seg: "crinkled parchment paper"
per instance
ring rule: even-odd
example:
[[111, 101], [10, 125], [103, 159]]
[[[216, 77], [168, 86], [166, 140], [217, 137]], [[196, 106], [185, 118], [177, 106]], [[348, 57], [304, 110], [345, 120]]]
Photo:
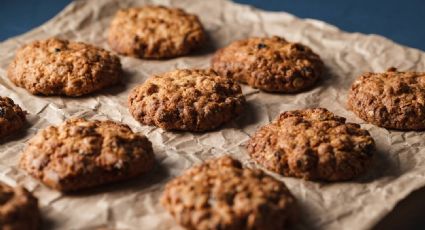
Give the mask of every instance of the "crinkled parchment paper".
[[[29, 122], [26, 132], [11, 137], [0, 144], [0, 179], [10, 184], [22, 184], [39, 196], [46, 229], [95, 229], [99, 227], [108, 227], [112, 229], [180, 229], [160, 205], [158, 199], [165, 183], [189, 167], [211, 157], [229, 153], [251, 167], [258, 167], [250, 161], [244, 146], [249, 137], [260, 126], [266, 124], [282, 111], [310, 107], [325, 107], [337, 114], [346, 117], [352, 122], [357, 122], [370, 131], [377, 143], [376, 163], [366, 175], [352, 182], [336, 183], [321, 183], [309, 182], [298, 179], [275, 176], [284, 181], [299, 201], [302, 211], [299, 229], [366, 229], [371, 227], [409, 193], [425, 185], [425, 150], [424, 133], [389, 131], [363, 122], [346, 109], [347, 90], [357, 75], [365, 71], [382, 71], [391, 66], [404, 70], [425, 70], [425, 53], [398, 45], [380, 36], [343, 32], [325, 23], [313, 20], [302, 20], [286, 13], [276, 13], [266, 12], [222, 0], [214, 1], [181, 0], [159, 1], [97, 0], [74, 2], [48, 23], [26, 34], [8, 40], [0, 44], [0, 95], [11, 97], [29, 113]], [[327, 66], [327, 72], [317, 86], [310, 91], [294, 95], [268, 94], [242, 86], [248, 102], [245, 113], [239, 118], [216, 131], [201, 134], [167, 132], [153, 127], [142, 126], [131, 117], [126, 106], [127, 94], [132, 87], [145, 81], [150, 75], [179, 68], [208, 67], [214, 50], [235, 40], [255, 35], [260, 36], [280, 35], [290, 40], [304, 43], [320, 54]], [[14, 86], [6, 77], [6, 69], [13, 57], [17, 48], [30, 41], [54, 36], [96, 44], [107, 49], [106, 37], [108, 24], [116, 9], [134, 6], [141, 6], [148, 3], [162, 4], [181, 7], [200, 16], [210, 36], [210, 46], [190, 56], [162, 61], [140, 60], [128, 57], [120, 57], [126, 72], [121, 85], [93, 95], [78, 98], [43, 97], [31, 95], [23, 89]], [[127, 123], [135, 130], [146, 134], [153, 143], [158, 164], [153, 172], [131, 181], [104, 186], [72, 195], [62, 195], [41, 185], [16, 167], [20, 151], [24, 148], [26, 141], [40, 129], [75, 116], [103, 119], [111, 119]]]

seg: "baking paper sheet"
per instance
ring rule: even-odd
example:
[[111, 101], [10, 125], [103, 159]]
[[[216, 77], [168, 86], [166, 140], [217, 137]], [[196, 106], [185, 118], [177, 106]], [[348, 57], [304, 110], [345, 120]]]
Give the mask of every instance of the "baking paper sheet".
[[[105, 227], [112, 229], [181, 229], [159, 204], [158, 200], [165, 183], [185, 169], [206, 159], [228, 153], [241, 160], [250, 167], [258, 167], [250, 161], [244, 146], [249, 138], [259, 126], [266, 124], [282, 111], [311, 107], [324, 107], [341, 116], [347, 117], [348, 121], [361, 123], [363, 128], [368, 129], [376, 140], [377, 147], [376, 162], [366, 175], [352, 182], [336, 183], [317, 183], [273, 175], [285, 182], [298, 200], [302, 211], [298, 229], [366, 229], [372, 227], [402, 199], [414, 190], [425, 185], [425, 150], [424, 133], [389, 131], [363, 122], [346, 109], [347, 90], [357, 75], [367, 71], [383, 71], [392, 65], [402, 70], [425, 71], [425, 52], [401, 46], [379, 36], [343, 32], [328, 24], [313, 20], [302, 20], [286, 13], [271, 13], [222, 0], [212, 1], [180, 0], [171, 1], [81, 0], [72, 3], [52, 20], [28, 33], [0, 43], [0, 95], [10, 97], [29, 112], [29, 124], [25, 132], [11, 137], [0, 143], [0, 179], [10, 184], [22, 184], [38, 196], [45, 221], [44, 229], [94, 229]], [[255, 36], [266, 36], [279, 35], [291, 41], [301, 42], [309, 46], [322, 57], [328, 70], [315, 89], [295, 95], [269, 94], [243, 86], [248, 103], [244, 115], [216, 131], [199, 134], [166, 132], [160, 129], [141, 125], [132, 118], [127, 110], [126, 101], [129, 90], [138, 84], [142, 83], [152, 74], [173, 70], [177, 68], [208, 68], [214, 50], [235, 40]], [[69, 98], [33, 96], [24, 90], [13, 85], [6, 77], [6, 70], [18, 47], [34, 40], [53, 36], [90, 43], [109, 49], [106, 40], [108, 24], [117, 9], [133, 6], [142, 6], [149, 3], [177, 6], [199, 15], [210, 37], [210, 44], [204, 49], [189, 56], [162, 61], [142, 60], [122, 56], [121, 60], [125, 71], [122, 85], [80, 98]], [[157, 157], [157, 166], [154, 171], [135, 180], [105, 186], [66, 196], [45, 187], [17, 168], [18, 157], [27, 140], [40, 129], [52, 124], [58, 124], [70, 117], [75, 116], [121, 121], [131, 126], [133, 130], [145, 133], [153, 143]]]

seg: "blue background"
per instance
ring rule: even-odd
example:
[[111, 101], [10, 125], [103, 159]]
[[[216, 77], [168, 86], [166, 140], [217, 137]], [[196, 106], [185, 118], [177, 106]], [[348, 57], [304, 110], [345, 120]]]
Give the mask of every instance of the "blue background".
[[[234, 0], [240, 3], [250, 4], [256, 7], [273, 11], [286, 11], [299, 17], [319, 19], [334, 25], [346, 31], [355, 32], [380, 34], [401, 44], [420, 49], [425, 51], [425, 0], [327, 0]], [[43, 23], [55, 15], [72, 1], [69, 0], [0, 0], [0, 41], [25, 32]], [[398, 204], [396, 208], [377, 225], [375, 229], [425, 229], [425, 188], [413, 193], [405, 200]]]
[[[248, 4], [267, 10], [276, 11], [286, 11], [302, 18], [312, 18], [321, 20], [332, 24], [346, 31], [355, 32], [380, 34], [401, 44], [420, 49], [425, 50], [425, 0], [406, 0], [402, 1], [398, 0], [235, 0], [236, 2]], [[0, 41], [25, 32], [34, 27], [38, 26], [55, 15], [68, 4], [71, 0], [1, 0], [0, 15]]]

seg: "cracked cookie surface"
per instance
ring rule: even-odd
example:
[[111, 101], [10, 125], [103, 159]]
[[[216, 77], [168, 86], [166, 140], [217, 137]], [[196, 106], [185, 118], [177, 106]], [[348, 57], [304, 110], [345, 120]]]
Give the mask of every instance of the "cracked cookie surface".
[[41, 221], [40, 213], [38, 205], [38, 200], [28, 191], [25, 188], [18, 186], [14, 188], [5, 184], [0, 181], [0, 228], [6, 230], [35, 230], [39, 229]]
[[146, 6], [139, 8], [134, 8], [122, 9], [117, 12], [110, 25], [108, 38], [108, 42], [111, 48], [117, 52], [122, 54], [141, 58], [156, 59], [178, 57], [186, 54], [202, 45], [205, 41], [205, 33], [202, 25], [197, 16], [186, 12], [178, 8], [169, 8], [162, 6]]
[[167, 130], [204, 131], [212, 130], [227, 122], [237, 116], [242, 112], [245, 100], [240, 87], [237, 82], [231, 79], [220, 76], [212, 70], [183, 69], [165, 73], [150, 77], [146, 82], [141, 85], [134, 88], [130, 94], [128, 100], [129, 109], [134, 118], [145, 125], [154, 125]]
[[87, 120], [79, 118], [80, 119], [71, 119], [58, 126], [50, 126], [45, 129], [38, 132], [34, 137], [29, 140], [27, 146], [21, 154], [19, 166], [31, 175], [50, 187], [62, 191], [72, 191], [123, 180], [137, 176], [150, 170], [154, 164], [154, 156], [151, 142], [143, 135], [135, 133], [126, 125], [111, 121]]
[[260, 128], [252, 137], [248, 143], [247, 148], [250, 155], [254, 160], [266, 168], [282, 175], [287, 176], [303, 178], [309, 180], [336, 181], [349, 180], [365, 172], [373, 159], [375, 146], [374, 141], [367, 130], [361, 129], [358, 124], [350, 123], [345, 123], [345, 118], [337, 116], [325, 109], [321, 108], [315, 109], [296, 110], [281, 113], [273, 122]]
[[8, 76], [10, 80], [18, 86], [24, 88], [33, 94], [40, 95], [53, 95], [80, 96], [91, 93], [110, 86], [117, 84], [122, 76], [122, 70], [120, 61], [118, 57], [105, 50], [85, 43], [63, 40], [55, 38], [48, 38], [50, 39], [36, 41], [24, 46], [18, 50], [14, 59], [8, 68]]
[[283, 182], [279, 181], [259, 170], [244, 168], [240, 162], [227, 156], [208, 160], [202, 164], [191, 168], [167, 184], [161, 198], [161, 202], [179, 224], [189, 229], [205, 230], [210, 229], [235, 230], [239, 229], [264, 230], [284, 229], [296, 221], [298, 210], [295, 199]]
[[370, 123], [386, 128], [404, 130], [425, 130], [425, 72], [399, 72], [396, 68], [391, 68], [383, 73], [366, 73], [362, 75], [352, 84], [348, 101], [348, 107], [358, 116], [362, 119]]
[[14, 103], [12, 99], [5, 97], [0, 96], [0, 138], [2, 138], [16, 132], [17, 131], [21, 129], [25, 125], [26, 119], [26, 112], [22, 110], [20, 106]]
[[269, 38], [263, 38], [255, 37], [242, 40], [236, 41], [216, 52], [212, 60], [212, 68], [221, 75], [233, 78], [238, 81], [268, 92], [294, 93], [306, 90], [314, 85], [321, 75], [325, 66], [319, 56], [306, 46], [299, 43], [291, 43], [280, 37], [274, 36]]

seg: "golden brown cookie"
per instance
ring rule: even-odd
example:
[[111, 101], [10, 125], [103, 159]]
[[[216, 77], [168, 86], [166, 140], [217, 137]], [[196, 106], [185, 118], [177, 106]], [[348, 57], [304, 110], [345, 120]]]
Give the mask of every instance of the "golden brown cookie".
[[236, 82], [231, 79], [219, 76], [213, 70], [186, 69], [184, 70], [177, 70], [154, 76], [150, 78], [143, 84], [133, 89], [129, 96], [128, 102], [130, 111], [134, 118], [143, 124], [148, 125], [155, 125], [164, 129], [169, 130], [205, 131], [214, 129], [237, 116], [242, 112], [245, 100], [240, 87]]
[[236, 41], [216, 52], [212, 60], [212, 68], [221, 75], [233, 78], [238, 81], [268, 92], [293, 93], [302, 91], [312, 87], [321, 75], [324, 67], [323, 63], [319, 56], [313, 52], [310, 48], [301, 44], [288, 42], [283, 38], [275, 36], [268, 38], [261, 38], [255, 37], [242, 40]]
[[338, 181], [352, 179], [365, 171], [372, 160], [375, 147], [374, 141], [367, 130], [361, 129], [358, 124], [350, 123], [345, 123], [345, 118], [337, 116], [325, 109], [321, 108], [300, 110], [284, 112], [277, 117], [273, 122], [260, 128], [252, 137], [249, 142], [247, 147], [250, 155], [254, 160], [268, 169], [282, 175], [303, 178], [309, 180]]
[[20, 106], [14, 103], [13, 100], [7, 97], [1, 97], [0, 95], [0, 138], [2, 138], [11, 134], [21, 129], [25, 125], [26, 119], [26, 112], [21, 109]]
[[31, 175], [38, 179], [48, 186], [61, 191], [72, 191], [123, 180], [137, 176], [150, 170], [154, 164], [154, 156], [151, 142], [143, 135], [135, 133], [126, 125], [110, 121], [101, 121], [95, 120], [89, 121], [82, 119], [71, 119], [58, 126], [51, 126], [39, 132], [29, 141], [27, 146], [22, 153], [20, 161], [20, 167], [25, 170]]
[[0, 229], [5, 230], [35, 230], [39, 229], [41, 223], [41, 219], [38, 204], [38, 200], [29, 192], [24, 188], [20, 186], [13, 188], [5, 184], [0, 182]]
[[242, 167], [240, 162], [228, 156], [208, 160], [204, 164], [193, 167], [167, 184], [161, 198], [161, 203], [171, 214], [177, 222], [188, 229], [199, 230], [215, 229], [226, 230], [252, 230], [256, 229], [267, 230], [284, 229], [292, 224], [297, 217], [298, 209], [295, 199], [283, 182], [277, 180], [261, 171]]
[[18, 86], [26, 89], [33, 94], [42, 95], [55, 95], [78, 96], [88, 94], [118, 83], [119, 79], [122, 75], [122, 70], [120, 61], [118, 57], [103, 49], [79, 42], [75, 42], [53, 38], [45, 40], [36, 41], [24, 46], [18, 50], [15, 58], [9, 66], [8, 71], [8, 78]]
[[126, 55], [142, 58], [155, 59], [166, 58], [170, 58], [184, 55], [197, 48], [203, 44], [206, 36], [202, 25], [197, 16], [192, 14], [187, 13], [181, 9], [175, 8], [169, 8], [162, 6], [146, 6], [139, 8], [131, 8], [119, 10], [116, 14], [110, 25], [108, 39], [110, 47], [117, 52]]
[[354, 113], [367, 122], [386, 128], [404, 130], [425, 130], [425, 72], [399, 72], [396, 68], [391, 68], [384, 73], [366, 73], [362, 75], [352, 84], [348, 101], [348, 106]]

